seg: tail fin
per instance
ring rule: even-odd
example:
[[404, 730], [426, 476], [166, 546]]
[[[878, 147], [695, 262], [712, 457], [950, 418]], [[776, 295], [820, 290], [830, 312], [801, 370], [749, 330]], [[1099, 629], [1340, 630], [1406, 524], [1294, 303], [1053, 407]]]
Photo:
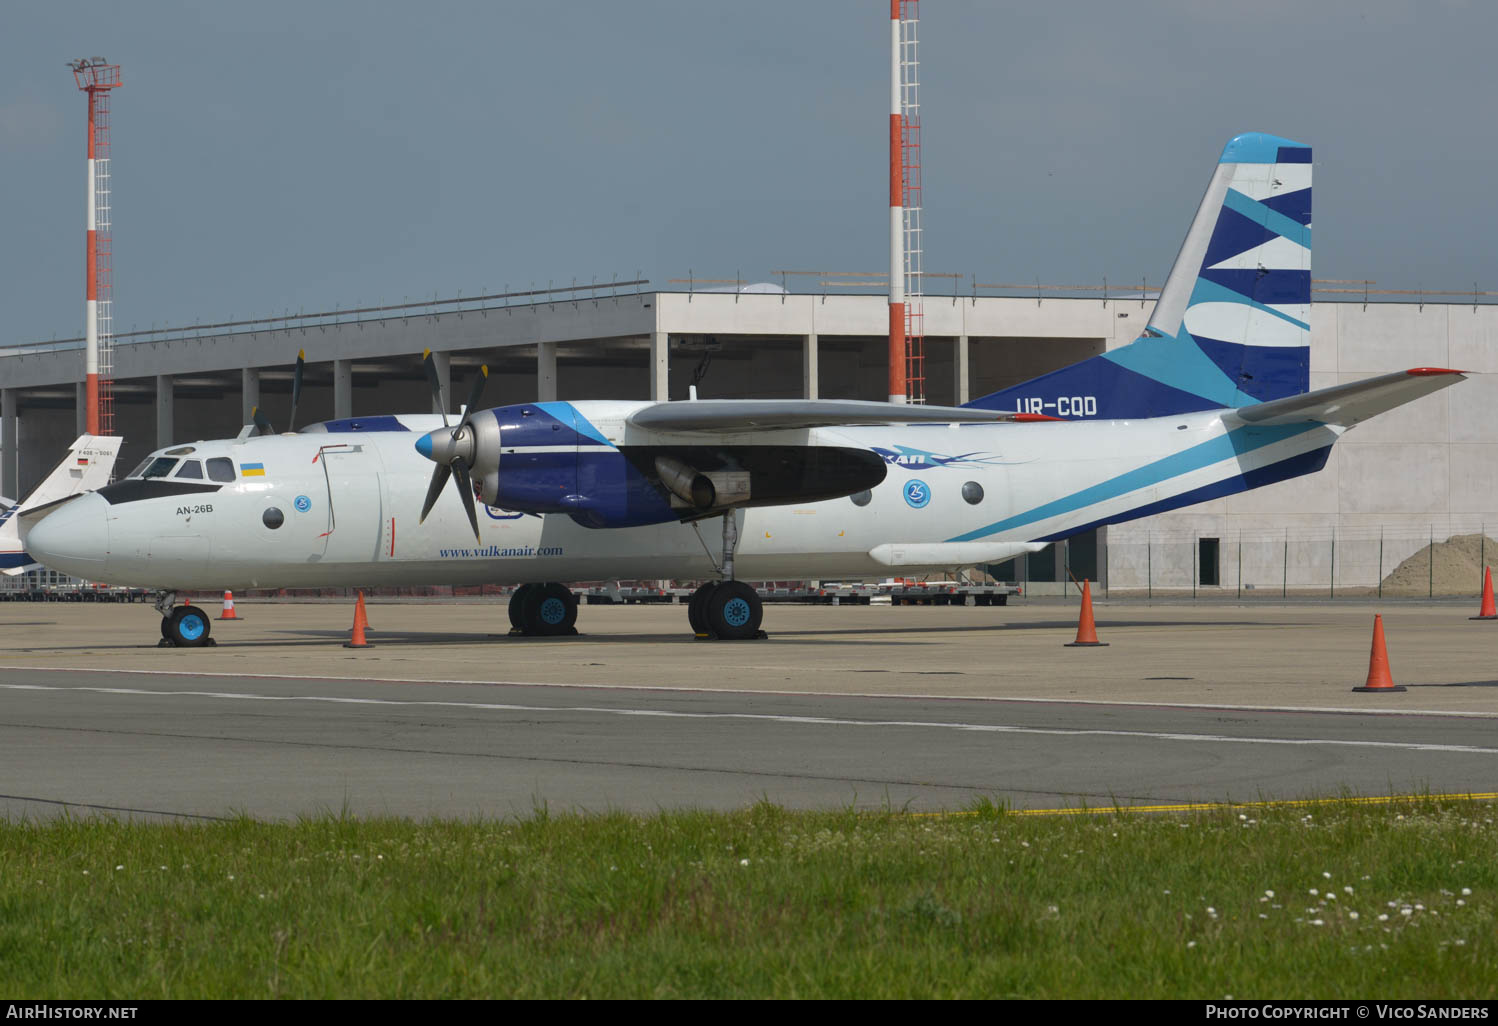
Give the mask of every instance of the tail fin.
[[93, 436], [85, 434], [78, 437], [63, 458], [33, 491], [15, 505], [0, 512], [0, 567], [9, 567], [17, 561], [3, 558], [7, 554], [21, 553], [23, 542], [18, 530], [21, 519], [28, 512], [90, 490], [96, 490], [108, 483], [122, 442], [119, 436]]
[[1224, 407], [1239, 407], [1302, 393], [1308, 389], [1311, 225], [1311, 149], [1303, 144], [1261, 133], [1247, 133], [1233, 138], [1225, 148], [1144, 333], [1129, 345], [970, 402], [973, 407], [1070, 416], [1129, 418], [1159, 416]]

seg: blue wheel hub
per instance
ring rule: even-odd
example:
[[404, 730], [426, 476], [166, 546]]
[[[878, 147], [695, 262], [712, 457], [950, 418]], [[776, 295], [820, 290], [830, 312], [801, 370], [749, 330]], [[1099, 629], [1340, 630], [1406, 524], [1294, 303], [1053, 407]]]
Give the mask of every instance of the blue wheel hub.
[[722, 614], [726, 623], [733, 627], [741, 627], [748, 623], [752, 616], [752, 610], [750, 604], [743, 598], [735, 597], [725, 603]]
[[566, 618], [566, 605], [559, 599], [552, 597], [544, 600], [540, 607], [539, 614], [542, 621], [549, 625], [558, 625]]
[[179, 623], [179, 632], [184, 639], [190, 641], [195, 641], [201, 638], [206, 631], [206, 624], [202, 617], [195, 614], [189, 614], [182, 617]]

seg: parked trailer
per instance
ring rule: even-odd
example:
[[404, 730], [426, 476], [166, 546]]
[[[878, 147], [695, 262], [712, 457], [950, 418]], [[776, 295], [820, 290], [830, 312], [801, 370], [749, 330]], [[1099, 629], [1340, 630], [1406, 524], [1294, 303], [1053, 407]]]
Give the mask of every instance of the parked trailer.
[[891, 586], [889, 591], [890, 601], [895, 605], [917, 605], [1000, 606], [1007, 605], [1010, 594], [1022, 594], [1021, 587], [1009, 585], [965, 585], [946, 582], [932, 582]]

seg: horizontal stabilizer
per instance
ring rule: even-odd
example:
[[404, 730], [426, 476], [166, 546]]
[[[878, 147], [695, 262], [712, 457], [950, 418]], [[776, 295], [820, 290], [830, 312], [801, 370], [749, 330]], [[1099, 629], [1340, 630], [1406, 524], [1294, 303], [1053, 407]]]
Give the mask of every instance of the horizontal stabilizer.
[[1345, 428], [1466, 379], [1465, 372], [1442, 368], [1415, 368], [1269, 401], [1235, 410], [1236, 417], [1243, 422], [1260, 425], [1277, 425], [1311, 421]]
[[633, 426], [664, 432], [700, 431], [730, 433], [759, 430], [911, 423], [970, 423], [1022, 420], [1053, 419], [1002, 411], [850, 400], [735, 400], [726, 399], [664, 402], [644, 407], [629, 416], [627, 421]]

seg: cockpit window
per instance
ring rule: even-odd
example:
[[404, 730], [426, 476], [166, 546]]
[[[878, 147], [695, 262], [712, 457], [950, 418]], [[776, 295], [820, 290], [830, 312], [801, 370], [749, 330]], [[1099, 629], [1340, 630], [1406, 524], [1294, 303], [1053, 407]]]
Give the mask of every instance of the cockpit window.
[[207, 470], [209, 479], [218, 482], [231, 482], [235, 480], [235, 473], [232, 462], [229, 458], [219, 457], [207, 459]]
[[194, 479], [201, 480], [203, 477], [202, 466], [200, 460], [190, 459], [184, 461], [174, 476], [179, 479]]
[[154, 459], [141, 475], [143, 479], [160, 478], [168, 476], [177, 463], [177, 459], [170, 457], [159, 457]]
[[147, 457], [126, 477], [131, 478], [139, 478], [152, 461], [152, 457]]

